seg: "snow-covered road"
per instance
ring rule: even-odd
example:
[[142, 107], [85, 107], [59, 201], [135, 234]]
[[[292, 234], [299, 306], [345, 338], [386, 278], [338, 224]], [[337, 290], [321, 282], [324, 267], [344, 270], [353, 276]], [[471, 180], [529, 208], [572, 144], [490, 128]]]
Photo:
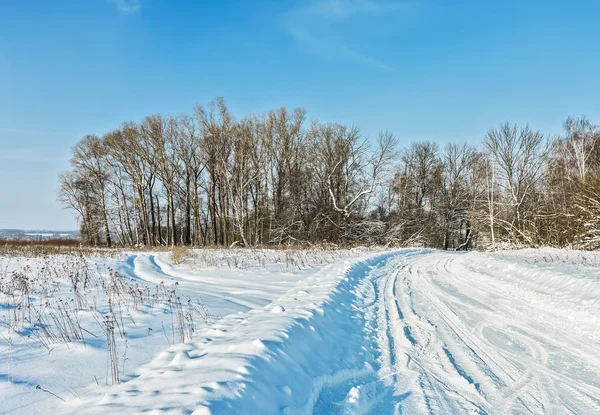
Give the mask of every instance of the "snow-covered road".
[[560, 251], [534, 252], [516, 254], [462, 254], [437, 252], [425, 255], [399, 255], [389, 262], [382, 276], [373, 278], [377, 295], [377, 314], [379, 342], [382, 352], [379, 377], [394, 388], [394, 396], [405, 398], [397, 400], [397, 410], [406, 413], [570, 413], [585, 414], [600, 413], [600, 277], [597, 267], [581, 266], [580, 257], [575, 264], [569, 264], [568, 254]]
[[585, 254], [554, 250], [491, 254], [406, 250], [373, 256], [343, 270], [330, 266], [304, 280], [292, 291], [265, 308], [224, 318], [205, 341], [174, 347], [143, 368], [136, 377], [97, 400], [77, 408], [76, 412], [94, 413], [160, 411], [176, 413], [228, 413], [345, 414], [376, 413], [437, 414], [488, 413], [600, 414], [600, 269], [596, 256], [588, 259]]

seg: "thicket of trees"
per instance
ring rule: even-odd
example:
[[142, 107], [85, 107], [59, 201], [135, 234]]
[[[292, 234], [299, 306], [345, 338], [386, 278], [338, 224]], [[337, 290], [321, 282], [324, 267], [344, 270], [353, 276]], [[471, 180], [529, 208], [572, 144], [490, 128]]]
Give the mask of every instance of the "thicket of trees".
[[79, 214], [82, 236], [89, 244], [158, 246], [162, 245], [227, 246], [237, 242], [247, 245], [302, 243], [421, 245], [451, 249], [511, 245], [528, 246], [550, 245], [595, 248], [600, 247], [600, 132], [585, 118], [567, 118], [564, 135], [552, 139], [535, 130], [506, 123], [488, 132], [479, 148], [459, 142], [440, 148], [434, 142], [417, 142], [402, 150], [393, 134], [384, 131], [374, 139], [365, 139], [356, 127], [309, 122], [303, 109], [289, 111], [284, 108], [236, 120], [220, 97], [206, 107], [196, 106], [192, 114], [175, 117], [155, 114], [138, 123], [128, 122], [101, 137], [88, 134], [73, 148], [72, 169], [61, 175], [60, 200]]

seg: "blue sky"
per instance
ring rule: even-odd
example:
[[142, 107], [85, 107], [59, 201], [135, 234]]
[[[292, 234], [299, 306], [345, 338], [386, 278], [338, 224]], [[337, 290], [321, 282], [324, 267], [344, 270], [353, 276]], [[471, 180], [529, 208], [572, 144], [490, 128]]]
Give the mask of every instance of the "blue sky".
[[367, 137], [383, 129], [393, 131], [405, 145], [417, 140], [478, 142], [488, 129], [504, 121], [526, 123], [549, 134], [558, 134], [567, 115], [586, 115], [600, 124], [600, 25], [600, 3], [596, 1], [478, 0], [303, 0], [212, 1], [188, 0], [0, 0], [0, 227], [63, 229], [76, 229], [76, 219], [56, 202], [59, 172], [67, 169], [70, 149], [85, 133], [101, 134], [127, 120], [137, 120], [156, 112], [174, 114], [189, 111], [194, 105], [222, 95], [237, 116], [283, 106], [307, 108], [310, 118], [359, 125]]

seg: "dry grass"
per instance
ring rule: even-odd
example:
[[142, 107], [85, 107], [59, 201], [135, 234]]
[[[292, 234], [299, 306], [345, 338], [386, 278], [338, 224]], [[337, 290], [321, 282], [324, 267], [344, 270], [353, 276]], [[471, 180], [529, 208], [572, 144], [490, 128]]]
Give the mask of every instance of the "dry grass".
[[192, 340], [196, 335], [197, 325], [210, 322], [211, 317], [201, 300], [180, 296], [176, 285], [142, 283], [108, 268], [102, 268], [95, 265], [84, 255], [67, 255], [56, 257], [44, 255], [34, 262], [25, 262], [23, 266], [9, 271], [7, 266], [13, 259], [9, 258], [0, 263], [0, 347], [7, 346], [11, 350], [15, 339], [25, 343], [33, 342], [39, 344], [50, 353], [56, 345], [79, 344], [86, 348], [90, 339], [104, 338], [107, 355], [106, 383], [120, 383], [121, 375], [125, 370], [128, 350], [128, 327], [136, 326], [134, 312], [165, 315], [165, 322], [169, 323], [164, 331], [170, 344]]
[[46, 257], [57, 255], [74, 255], [79, 256], [83, 255], [88, 256], [101, 254], [107, 256], [111, 256], [121, 251], [113, 249], [98, 247], [87, 246], [77, 239], [58, 239], [34, 240], [12, 239], [0, 239], [0, 256], [16, 256], [29, 258]]
[[193, 252], [189, 247], [183, 245], [181, 246], [176, 246], [171, 249], [170, 256], [171, 261], [175, 264], [179, 265], [192, 256]]
[[[179, 245], [174, 247], [160, 246], [152, 247], [148, 246], [132, 247], [115, 246], [111, 248], [103, 246], [94, 246], [88, 245], [79, 239], [69, 238], [60, 238], [29, 240], [23, 239], [0, 239], [0, 255], [9, 256], [21, 256], [30, 258], [64, 254], [69, 255], [78, 255], [91, 256], [100, 254], [111, 257], [124, 251], [149, 252], [171, 252], [171, 260], [177, 264], [182, 263], [194, 255], [193, 250], [220, 251], [229, 249], [225, 247], [209, 246], [202, 246], [196, 247]], [[319, 251], [332, 252], [367, 246], [359, 244], [334, 244], [330, 243], [310, 244], [296, 243], [292, 244], [271, 244], [240, 248], [235, 248], [244, 251], [265, 250], [276, 251]]]
[[61, 238], [39, 239], [0, 239], [0, 245], [19, 246], [39, 246], [72, 247], [78, 247], [82, 244], [81, 240], [73, 238]]

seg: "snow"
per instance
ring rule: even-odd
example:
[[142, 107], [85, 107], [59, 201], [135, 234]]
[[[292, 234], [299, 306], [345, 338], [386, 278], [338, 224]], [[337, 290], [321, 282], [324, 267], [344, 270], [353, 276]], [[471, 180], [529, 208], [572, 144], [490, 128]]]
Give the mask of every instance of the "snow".
[[409, 394], [399, 405], [410, 413], [539, 413], [570, 412], [584, 414], [600, 412], [600, 360], [597, 352], [600, 348], [600, 272], [598, 254], [553, 250], [529, 250], [489, 254], [477, 253], [436, 253], [398, 259], [397, 264], [375, 283], [383, 302], [379, 310], [379, 342], [382, 346], [381, 378], [387, 378], [398, 396]]
[[[356, 250], [331, 253], [229, 250], [202, 252], [180, 265], [173, 265], [167, 253], [130, 253], [120, 259], [96, 259], [93, 263], [101, 268], [108, 266], [142, 284], [176, 287], [181, 296], [201, 297], [210, 314], [210, 323], [198, 325], [193, 339], [178, 343], [171, 332], [171, 316], [163, 306], [160, 313], [146, 307], [132, 312], [125, 369], [121, 384], [106, 385], [106, 350], [101, 338], [85, 347], [80, 344], [56, 345], [51, 353], [31, 342], [22, 345], [17, 339], [10, 350], [0, 339], [1, 366], [0, 413], [83, 413], [90, 414], [133, 413], [214, 414], [231, 413], [290, 414], [441, 413], [600, 413], [600, 264], [599, 253], [549, 249], [488, 253], [452, 253], [419, 249], [407, 249], [393, 252]], [[0, 259], [2, 268], [16, 269], [15, 260]], [[35, 389], [38, 384], [66, 401]]]
[[[95, 269], [106, 280], [110, 279], [108, 274], [113, 270], [126, 277], [132, 287], [148, 286], [152, 293], [176, 290], [179, 297], [197, 299], [209, 313], [209, 324], [205, 324], [197, 315], [195, 338], [202, 343], [226, 337], [227, 316], [232, 316], [233, 325], [246, 325], [248, 320], [240, 315], [258, 309], [272, 316], [279, 311], [285, 316], [287, 307], [271, 303], [290, 291], [310, 301], [314, 298], [308, 294], [315, 282], [300, 284], [316, 273], [335, 270], [369, 253], [366, 249], [336, 252], [312, 251], [201, 250], [179, 267], [170, 262], [169, 253], [127, 253], [121, 258], [93, 258], [85, 267], [80, 259], [62, 255], [49, 258], [0, 258], [0, 288], [13, 272], [25, 270], [30, 279], [46, 281], [35, 295], [31, 295], [30, 303], [39, 310], [47, 298], [55, 303], [73, 298], [72, 289], [68, 275], [84, 268], [90, 270], [90, 279], [95, 279]], [[6, 328], [10, 316], [8, 304], [15, 299], [0, 295], [0, 413], [64, 413], [81, 404], [89, 389], [99, 389], [111, 381], [107, 368], [107, 347], [104, 333], [89, 311], [81, 310], [77, 314], [81, 325], [94, 335], [84, 333], [86, 345], [76, 341], [65, 344], [50, 344], [48, 350], [30, 335], [34, 330], [26, 324], [19, 334]], [[117, 347], [124, 381], [135, 375], [135, 369], [152, 361], [153, 357], [165, 356], [169, 347], [179, 341], [178, 331], [173, 329], [172, 314], [165, 301], [152, 300], [155, 304], [137, 309], [124, 309], [122, 323], [127, 333], [127, 343], [121, 338], [117, 338]], [[100, 311], [106, 314], [108, 298], [98, 287], [93, 287], [85, 292], [89, 304], [97, 304]], [[66, 404], [53, 396], [36, 389], [37, 384], [66, 400]], [[6, 339], [12, 339], [12, 346], [8, 346]]]

